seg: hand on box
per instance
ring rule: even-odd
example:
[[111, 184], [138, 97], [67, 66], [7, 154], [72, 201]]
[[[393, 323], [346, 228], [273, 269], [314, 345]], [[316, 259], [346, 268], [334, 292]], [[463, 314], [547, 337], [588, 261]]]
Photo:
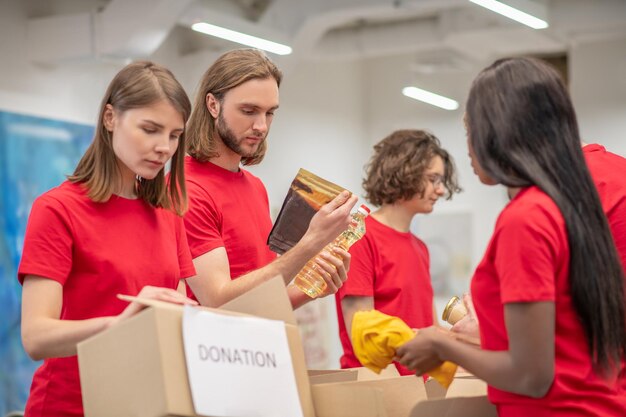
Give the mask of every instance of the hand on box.
[[357, 196], [351, 195], [348, 191], [344, 191], [331, 201], [320, 208], [320, 209], [312, 218], [307, 231], [303, 239], [307, 239], [320, 249], [332, 241], [348, 228], [351, 218], [351, 210], [358, 200]]
[[337, 256], [330, 253], [326, 250], [322, 251], [315, 260], [317, 265], [317, 270], [323, 278], [327, 285], [325, 290], [318, 298], [334, 294], [341, 288], [347, 279], [347, 275], [350, 265], [351, 255], [346, 251], [338, 247], [334, 247], [333, 251]]
[[[198, 302], [187, 297], [181, 293], [173, 289], [161, 287], [148, 286], [144, 286], [136, 297], [140, 298], [156, 300], [178, 304], [198, 305]], [[132, 316], [146, 307], [145, 305], [135, 302], [131, 302], [124, 310], [123, 312], [113, 318], [113, 320], [108, 325], [111, 326]]]
[[407, 368], [415, 371], [417, 375], [421, 375], [440, 366], [444, 361], [439, 357], [435, 348], [435, 339], [442, 336], [445, 331], [435, 326], [419, 329], [416, 336], [401, 346], [396, 351], [396, 360]]

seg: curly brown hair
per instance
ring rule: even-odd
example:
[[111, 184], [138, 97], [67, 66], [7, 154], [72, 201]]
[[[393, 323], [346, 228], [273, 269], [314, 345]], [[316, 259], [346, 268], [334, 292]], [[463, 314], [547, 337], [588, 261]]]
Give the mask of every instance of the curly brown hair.
[[397, 130], [382, 140], [374, 146], [374, 153], [365, 168], [366, 176], [363, 182], [363, 187], [366, 193], [365, 198], [374, 205], [392, 204], [400, 200], [407, 200], [418, 194], [423, 195], [427, 180], [423, 175], [435, 156], [441, 157], [444, 163], [444, 171], [443, 184], [447, 191], [446, 199], [451, 199], [453, 194], [461, 191], [456, 178], [456, 169], [452, 158], [445, 149], [440, 146], [440, 141], [432, 134], [423, 130]]

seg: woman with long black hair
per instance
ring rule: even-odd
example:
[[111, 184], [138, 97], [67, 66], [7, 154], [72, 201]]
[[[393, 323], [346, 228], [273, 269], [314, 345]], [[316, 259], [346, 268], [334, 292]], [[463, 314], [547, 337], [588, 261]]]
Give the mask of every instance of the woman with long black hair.
[[623, 389], [626, 326], [623, 270], [594, 184], [585, 163], [575, 113], [566, 88], [556, 71], [538, 60], [523, 58], [497, 60], [474, 80], [467, 102], [466, 119], [469, 152], [475, 172], [485, 185], [505, 185], [512, 199], [499, 216], [488, 248], [472, 279], [471, 290], [480, 326], [481, 350], [463, 343], [446, 333], [433, 328], [420, 331], [416, 338], [398, 350], [399, 361], [419, 373], [427, 372], [445, 359], [457, 363], [487, 382], [490, 400], [496, 405], [500, 416], [626, 416], [626, 393]]

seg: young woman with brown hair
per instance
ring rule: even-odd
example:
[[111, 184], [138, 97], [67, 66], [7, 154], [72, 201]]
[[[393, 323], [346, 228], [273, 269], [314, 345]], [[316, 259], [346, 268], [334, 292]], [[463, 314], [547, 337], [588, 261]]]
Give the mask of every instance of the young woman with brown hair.
[[[116, 294], [128, 294], [178, 303], [194, 303], [176, 290], [180, 280], [195, 274], [185, 236], [181, 215], [185, 208], [186, 200], [183, 168], [185, 123], [190, 112], [190, 103], [182, 87], [168, 70], [150, 62], [136, 62], [125, 67], [113, 79], [103, 99], [93, 142], [68, 180], [35, 200], [29, 218], [18, 276], [22, 285], [22, 336], [24, 348], [34, 360], [44, 359], [43, 365], [35, 372], [26, 411], [27, 416], [79, 416], [83, 414], [76, 350], [77, 343], [135, 314], [142, 308], [134, 303], [128, 304], [116, 298]], [[170, 182], [166, 183], [164, 173], [166, 162], [172, 159]]]

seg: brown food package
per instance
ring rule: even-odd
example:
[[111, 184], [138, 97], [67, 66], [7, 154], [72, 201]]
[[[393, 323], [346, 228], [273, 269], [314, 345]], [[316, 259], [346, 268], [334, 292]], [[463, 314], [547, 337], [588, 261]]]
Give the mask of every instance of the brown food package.
[[312, 218], [321, 207], [333, 199], [345, 189], [324, 179], [304, 169], [300, 169], [292, 182], [283, 204], [268, 238], [267, 244], [271, 250], [279, 254], [283, 254], [295, 245], [304, 235]]

